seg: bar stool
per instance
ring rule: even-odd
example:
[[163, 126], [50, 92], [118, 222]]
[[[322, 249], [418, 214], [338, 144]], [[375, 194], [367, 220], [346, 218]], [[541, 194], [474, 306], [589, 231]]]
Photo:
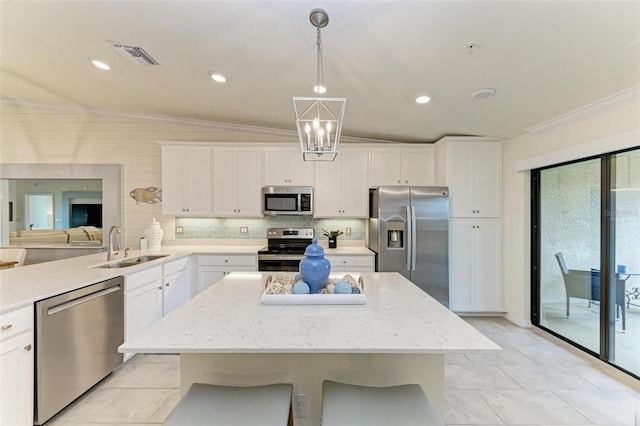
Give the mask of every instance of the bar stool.
[[435, 426], [443, 424], [436, 413], [420, 385], [412, 384], [387, 387], [371, 387], [346, 384], [325, 380], [323, 384], [322, 399], [322, 426], [329, 426], [366, 426], [386, 426], [390, 425], [399, 426]]
[[272, 426], [278, 426], [293, 425], [291, 406], [291, 399], [293, 386], [289, 384], [277, 384], [245, 387], [212, 385], [194, 382], [163, 424], [167, 426], [209, 425], [214, 426], [247, 426], [251, 425]]

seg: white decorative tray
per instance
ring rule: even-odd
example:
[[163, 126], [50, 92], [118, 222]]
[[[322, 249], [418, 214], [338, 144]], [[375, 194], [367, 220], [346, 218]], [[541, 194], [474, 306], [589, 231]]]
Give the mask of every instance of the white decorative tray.
[[[261, 300], [263, 304], [284, 304], [307, 305], [315, 305], [362, 304], [366, 304], [366, 296], [364, 292], [364, 283], [362, 277], [356, 274], [350, 275], [357, 280], [360, 290], [360, 294], [268, 294], [267, 289], [273, 278], [270, 274], [265, 281], [265, 291], [262, 293]], [[334, 275], [330, 275], [328, 279], [341, 279], [343, 276]]]

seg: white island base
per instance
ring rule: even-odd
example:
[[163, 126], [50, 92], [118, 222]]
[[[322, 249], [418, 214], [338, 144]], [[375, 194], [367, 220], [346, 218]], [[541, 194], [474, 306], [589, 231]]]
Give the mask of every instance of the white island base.
[[293, 387], [293, 394], [307, 394], [307, 418], [294, 418], [295, 426], [317, 426], [321, 425], [322, 382], [327, 379], [340, 382], [371, 386], [387, 386], [417, 383], [422, 386], [439, 417], [443, 420], [444, 408], [444, 354], [333, 354], [329, 353], [315, 354], [306, 353], [300, 354], [230, 354], [186, 353], [180, 355], [181, 369], [181, 386], [183, 395], [193, 382], [233, 385], [259, 385], [273, 383], [291, 383]]
[[443, 419], [445, 359], [446, 352], [457, 352], [501, 349], [497, 345], [398, 273], [362, 273], [367, 299], [365, 305], [267, 305], [260, 302], [268, 273], [233, 272], [137, 336], [130, 338], [120, 347], [120, 352], [143, 353], [172, 353], [181, 355], [181, 385], [183, 394], [193, 382], [234, 385], [259, 385], [282, 382], [292, 384], [294, 393], [307, 394], [307, 418], [294, 418], [295, 426], [321, 425], [322, 382], [327, 379], [357, 385], [385, 386], [407, 384], [421, 385], [439, 416]]

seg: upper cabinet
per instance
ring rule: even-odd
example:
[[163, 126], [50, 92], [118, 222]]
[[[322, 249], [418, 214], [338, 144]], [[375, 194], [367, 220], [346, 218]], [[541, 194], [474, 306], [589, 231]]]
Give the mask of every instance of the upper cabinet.
[[286, 147], [269, 147], [263, 148], [263, 182], [264, 186], [313, 186], [314, 182], [314, 173], [315, 169], [314, 162], [303, 161], [301, 150], [299, 146], [293, 147], [288, 146]]
[[363, 218], [368, 217], [368, 150], [364, 148], [348, 148], [343, 146], [339, 148], [339, 153], [334, 161], [317, 161], [315, 169], [314, 217], [323, 218], [348, 217], [356, 217]]
[[435, 184], [435, 172], [434, 155], [435, 149], [433, 145], [416, 144], [410, 147], [398, 145], [391, 145], [383, 147], [372, 147], [370, 150], [370, 172], [369, 183], [371, 187], [396, 185], [429, 186]]
[[213, 215], [227, 217], [237, 216], [242, 217], [262, 217], [261, 199], [262, 177], [262, 152], [260, 147], [224, 147], [213, 147]]
[[502, 214], [502, 147], [501, 142], [493, 139], [461, 137], [446, 137], [436, 143], [436, 181], [438, 185], [448, 186], [450, 193], [450, 217], [472, 217], [499, 218]]
[[211, 146], [194, 146], [162, 145], [162, 182], [163, 188], [162, 211], [164, 215], [185, 216], [210, 216], [212, 212], [212, 201]]

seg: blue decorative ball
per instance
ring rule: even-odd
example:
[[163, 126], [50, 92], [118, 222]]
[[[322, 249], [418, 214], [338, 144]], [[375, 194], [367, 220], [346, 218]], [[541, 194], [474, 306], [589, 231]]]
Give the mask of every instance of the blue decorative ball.
[[351, 286], [345, 282], [341, 281], [335, 284], [335, 293], [338, 294], [350, 294], [352, 293]]
[[360, 288], [356, 287], [351, 287], [351, 290], [352, 294], [359, 294], [361, 293]]
[[294, 294], [309, 294], [310, 292], [310, 288], [308, 284], [306, 282], [302, 281], [297, 281], [293, 287], [292, 292]]

